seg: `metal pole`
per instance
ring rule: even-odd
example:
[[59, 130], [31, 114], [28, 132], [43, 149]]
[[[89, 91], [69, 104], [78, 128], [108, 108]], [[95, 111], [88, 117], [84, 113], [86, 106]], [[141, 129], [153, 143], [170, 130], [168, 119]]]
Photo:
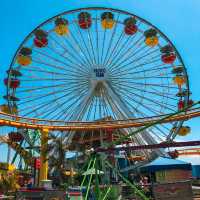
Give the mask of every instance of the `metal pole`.
[[46, 180], [47, 180], [48, 172], [48, 165], [47, 156], [48, 140], [48, 134], [49, 130], [47, 129], [43, 129], [41, 132], [41, 152], [40, 157], [41, 163], [40, 174], [39, 181], [40, 179], [40, 183], [41, 185], [41, 181]]

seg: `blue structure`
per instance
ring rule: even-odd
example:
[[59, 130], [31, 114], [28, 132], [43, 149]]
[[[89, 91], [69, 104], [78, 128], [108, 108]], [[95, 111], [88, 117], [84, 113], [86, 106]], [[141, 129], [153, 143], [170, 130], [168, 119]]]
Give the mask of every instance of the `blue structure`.
[[192, 170], [192, 168], [191, 164], [186, 162], [169, 158], [165, 157], [159, 157], [157, 158], [151, 162], [141, 167], [140, 166], [140, 171], [143, 172], [147, 172], [152, 173], [161, 170], [179, 169], [190, 170]]
[[195, 178], [200, 179], [200, 165], [192, 165], [192, 177]]

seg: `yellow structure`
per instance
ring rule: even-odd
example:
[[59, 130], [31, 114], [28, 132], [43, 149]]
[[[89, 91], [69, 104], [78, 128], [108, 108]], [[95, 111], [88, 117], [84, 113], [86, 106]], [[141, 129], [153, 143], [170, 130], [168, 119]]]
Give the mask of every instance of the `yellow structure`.
[[69, 32], [68, 26], [63, 24], [59, 24], [61, 25], [57, 25], [55, 28], [55, 32], [59, 35], [64, 36], [62, 35], [67, 35]]
[[40, 176], [39, 178], [40, 182], [44, 180], [47, 180], [48, 170], [48, 163], [47, 156], [48, 140], [48, 134], [49, 130], [47, 129], [43, 129], [41, 132], [41, 152], [40, 159], [41, 161]]
[[106, 29], [112, 29], [115, 24], [115, 21], [112, 19], [104, 19], [104, 21], [103, 19], [101, 23], [103, 28]]
[[26, 66], [30, 64], [31, 64], [32, 60], [30, 56], [19, 55], [17, 58], [18, 65], [19, 64], [23, 66]]
[[185, 136], [189, 134], [191, 130], [191, 128], [187, 126], [183, 126], [183, 128], [182, 126], [178, 132], [178, 135], [181, 136]]
[[151, 37], [147, 37], [145, 40], [146, 45], [152, 47], [153, 47], [157, 45], [158, 45], [159, 40], [157, 36], [153, 36]]
[[174, 83], [178, 85], [179, 86], [181, 86], [186, 83], [186, 78], [184, 76], [178, 75], [177, 76], [173, 78]]

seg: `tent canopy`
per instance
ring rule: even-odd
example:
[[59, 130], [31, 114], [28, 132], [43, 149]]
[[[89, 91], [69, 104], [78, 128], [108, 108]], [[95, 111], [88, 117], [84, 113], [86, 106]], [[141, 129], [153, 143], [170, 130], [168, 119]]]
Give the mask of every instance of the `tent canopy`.
[[158, 171], [163, 170], [178, 169], [191, 170], [191, 163], [189, 163], [182, 161], [169, 158], [163, 157], [159, 157], [157, 158], [151, 162], [141, 167], [140, 170], [142, 172], [154, 172]]

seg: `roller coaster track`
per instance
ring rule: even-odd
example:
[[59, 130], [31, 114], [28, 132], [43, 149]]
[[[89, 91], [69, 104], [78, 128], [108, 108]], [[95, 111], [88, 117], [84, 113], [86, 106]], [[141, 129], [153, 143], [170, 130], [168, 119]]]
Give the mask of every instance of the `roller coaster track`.
[[155, 123], [159, 120], [159, 123], [167, 123], [175, 121], [182, 121], [188, 120], [195, 117], [199, 117], [200, 115], [200, 107], [197, 108], [188, 110], [187, 111], [187, 112], [184, 111], [177, 114], [162, 115], [150, 117], [142, 118], [121, 120], [105, 121], [84, 122], [76, 121], [67, 122], [65, 121], [59, 121], [47, 120], [32, 118], [27, 118], [8, 114], [1, 112], [0, 113], [0, 126], [7, 126], [20, 128], [31, 129], [38, 129], [42, 130], [44, 129], [62, 131], [73, 131], [94, 130], [111, 128], [114, 129], [126, 128], [135, 127], [141, 127], [146, 126], [150, 124]]
[[9, 136], [0, 136], [0, 142], [3, 143], [7, 144], [21, 156], [24, 160], [26, 164], [31, 166], [32, 165], [33, 165], [34, 158], [33, 160], [32, 157], [31, 153], [30, 153], [20, 146], [21, 145], [15, 142], [10, 141], [8, 137]]
[[185, 149], [177, 150], [178, 154], [178, 156], [191, 156], [195, 155], [196, 156], [200, 156], [200, 148], [192, 148], [188, 149]]

